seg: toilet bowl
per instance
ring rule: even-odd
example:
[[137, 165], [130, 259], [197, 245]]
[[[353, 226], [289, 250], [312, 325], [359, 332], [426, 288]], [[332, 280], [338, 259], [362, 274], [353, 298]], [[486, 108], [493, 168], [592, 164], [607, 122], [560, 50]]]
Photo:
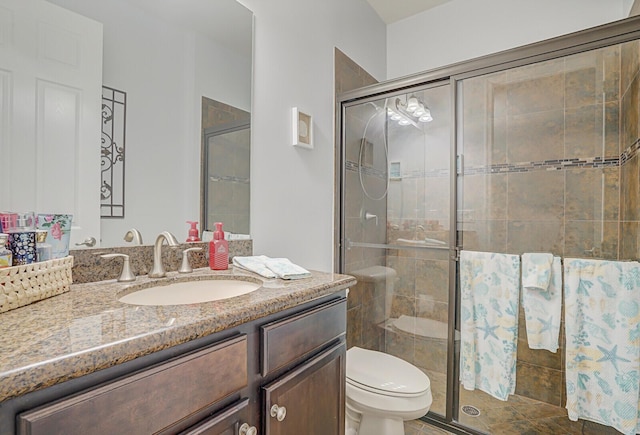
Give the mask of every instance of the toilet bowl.
[[404, 421], [419, 418], [427, 413], [432, 403], [432, 397], [429, 377], [416, 367], [401, 359], [381, 352], [352, 347], [347, 351], [346, 366], [346, 430], [348, 434], [369, 435], [404, 435]]

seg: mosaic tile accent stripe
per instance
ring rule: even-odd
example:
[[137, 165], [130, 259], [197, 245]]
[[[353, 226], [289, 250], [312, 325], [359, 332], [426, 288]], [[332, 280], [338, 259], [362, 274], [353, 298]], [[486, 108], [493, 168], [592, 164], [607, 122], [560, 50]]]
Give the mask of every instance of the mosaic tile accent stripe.
[[[502, 173], [528, 172], [545, 170], [546, 171], [555, 171], [578, 168], [600, 168], [621, 166], [638, 154], [640, 151], [640, 137], [619, 156], [611, 156], [587, 158], [556, 159], [533, 162], [505, 163], [486, 166], [468, 167], [464, 167], [463, 175], [468, 175]], [[441, 177], [450, 175], [448, 169], [434, 169], [426, 171], [410, 171], [402, 174], [402, 178], [418, 178]], [[365, 166], [363, 166], [363, 170], [364, 174], [380, 178], [386, 178], [386, 172]], [[358, 162], [346, 161], [346, 170], [355, 172], [358, 171]]]

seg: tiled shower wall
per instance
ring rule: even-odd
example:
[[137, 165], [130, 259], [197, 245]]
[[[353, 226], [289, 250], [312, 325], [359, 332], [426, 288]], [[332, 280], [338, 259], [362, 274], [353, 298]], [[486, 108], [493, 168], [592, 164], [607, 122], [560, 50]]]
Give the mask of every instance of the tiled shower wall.
[[[357, 346], [380, 350], [383, 336], [375, 324], [384, 320], [384, 287], [376, 284], [373, 280], [367, 282], [366, 277], [358, 276], [359, 280], [358, 284], [349, 290], [347, 316], [347, 347]], [[382, 207], [367, 200], [360, 188], [359, 173], [350, 169], [347, 173], [347, 184], [348, 188], [345, 214], [346, 230], [355, 242], [385, 243], [384, 227], [370, 222], [365, 225], [360, 215], [365, 208], [370, 212], [382, 217], [386, 216], [386, 206]], [[377, 83], [376, 79], [369, 74], [336, 47], [334, 57], [336, 94]], [[358, 162], [362, 135], [368, 118], [373, 114], [372, 107], [363, 106], [357, 108], [346, 124], [347, 131], [347, 160], [352, 163]], [[355, 247], [347, 251], [345, 261], [345, 272], [350, 273], [373, 266], [381, 266], [385, 264], [384, 252], [380, 250], [369, 250]], [[380, 178], [370, 171], [364, 176], [366, 184], [375, 183], [376, 188], [380, 188]]]
[[[564, 257], [619, 259], [637, 258], [638, 222], [638, 167], [637, 163], [638, 117], [638, 43], [634, 42], [466, 80], [463, 84], [463, 141], [464, 167], [462, 204], [459, 216], [464, 249], [519, 254], [526, 252], [549, 252]], [[560, 406], [564, 405], [564, 336], [558, 353], [528, 349], [522, 308], [520, 313], [516, 393]]]

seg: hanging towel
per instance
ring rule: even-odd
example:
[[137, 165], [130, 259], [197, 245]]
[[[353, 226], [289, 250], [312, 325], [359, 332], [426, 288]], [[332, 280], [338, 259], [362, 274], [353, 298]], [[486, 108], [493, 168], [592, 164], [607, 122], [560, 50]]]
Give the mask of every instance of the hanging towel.
[[300, 279], [310, 277], [311, 273], [307, 270], [293, 263], [288, 258], [272, 258], [263, 255], [259, 256], [235, 256], [232, 261], [235, 266], [258, 274], [266, 278], [278, 278], [291, 280], [294, 279]]
[[[554, 353], [557, 351], [561, 317], [562, 295], [562, 267], [560, 257], [554, 257], [550, 254], [522, 254], [522, 303], [525, 314], [525, 323], [529, 349], [544, 349]], [[531, 275], [534, 270], [547, 277], [539, 280], [534, 277], [525, 278], [526, 273]], [[544, 256], [544, 267], [539, 267], [543, 263], [532, 259], [532, 257], [542, 259], [537, 256]], [[546, 266], [547, 256], [552, 257], [548, 267]], [[542, 287], [544, 281], [548, 281], [546, 287]]]
[[554, 258], [552, 254], [548, 253], [524, 253], [522, 256], [522, 284], [523, 288], [537, 289], [541, 291], [548, 291], [551, 280], [551, 268]]
[[461, 317], [460, 381], [465, 389], [470, 390], [477, 388], [501, 400], [507, 400], [509, 395], [514, 393], [516, 381], [517, 328], [520, 276], [520, 256], [514, 255], [466, 251], [462, 251], [460, 257]]
[[597, 260], [575, 259], [566, 258], [565, 263], [565, 283], [566, 373], [567, 408], [569, 418], [574, 421], [581, 418], [610, 426], [627, 435], [635, 434], [638, 429], [640, 378], [640, 263]]

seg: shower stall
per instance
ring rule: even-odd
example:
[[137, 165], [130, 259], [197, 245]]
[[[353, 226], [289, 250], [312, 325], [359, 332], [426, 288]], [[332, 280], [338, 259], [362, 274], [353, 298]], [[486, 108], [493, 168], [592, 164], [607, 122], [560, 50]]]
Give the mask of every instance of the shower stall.
[[611, 428], [587, 421], [570, 422], [565, 409], [565, 335], [561, 326], [558, 352], [529, 349], [522, 306], [517, 317], [517, 352], [515, 393], [504, 402], [478, 390], [468, 391], [460, 386], [460, 251], [475, 251], [520, 255], [527, 252], [547, 252], [556, 256], [616, 260], [638, 260], [640, 244], [639, 167], [640, 83], [640, 18], [631, 19], [432, 71], [347, 92], [338, 96], [338, 202], [336, 223], [339, 239], [336, 255], [338, 272], [354, 275], [359, 281], [349, 294], [347, 344], [394, 354], [423, 370], [430, 378], [434, 404], [424, 421], [457, 433], [618, 433]]

